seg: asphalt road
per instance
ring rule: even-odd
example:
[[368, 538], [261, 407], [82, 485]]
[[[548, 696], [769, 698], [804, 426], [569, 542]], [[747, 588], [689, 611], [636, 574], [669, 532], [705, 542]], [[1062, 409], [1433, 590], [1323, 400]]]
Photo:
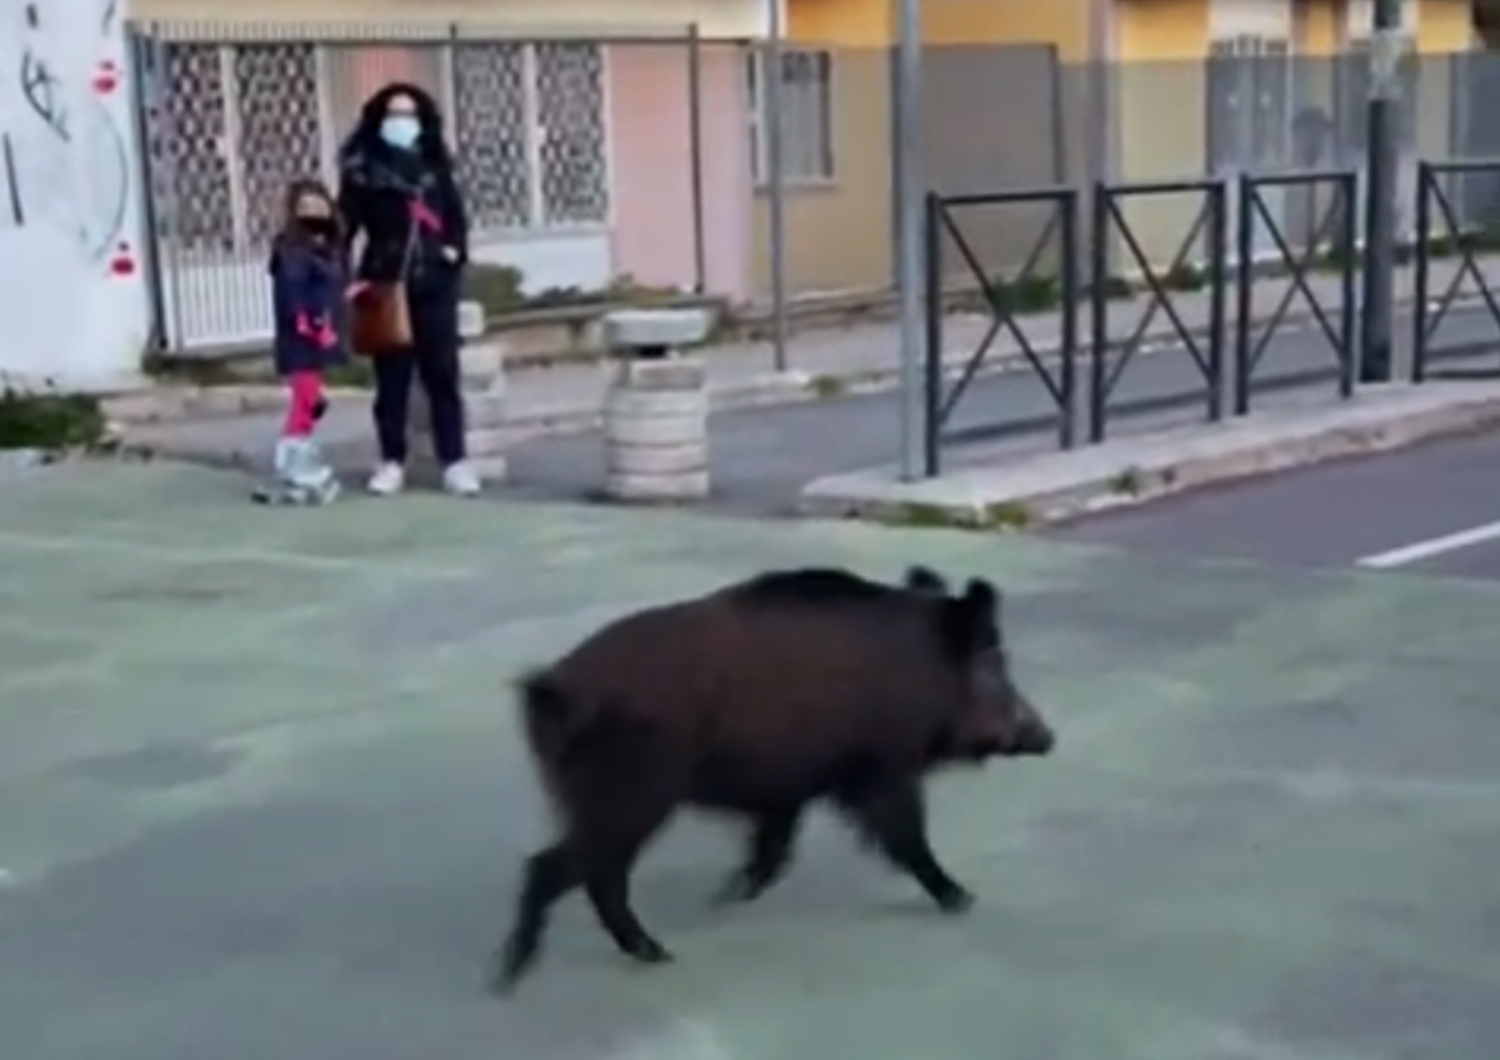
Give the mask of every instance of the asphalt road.
[[[895, 462], [899, 456], [900, 397], [893, 392], [830, 399], [809, 404], [719, 413], [711, 419], [711, 457], [718, 509], [757, 515], [790, 514], [803, 484], [826, 475]], [[573, 500], [598, 493], [602, 486], [604, 448], [597, 431], [535, 439], [509, 450], [510, 478], [515, 495]], [[955, 408], [950, 426], [955, 432], [979, 426], [1034, 424], [1020, 444], [1047, 445], [1056, 427], [1036, 423], [1056, 415], [1056, 405], [1041, 379], [1031, 371], [1020, 369], [976, 379]], [[1188, 349], [1179, 346], [1135, 357], [1120, 372], [1109, 399], [1113, 409], [1180, 395], [1187, 399], [1173, 418], [1179, 421], [1202, 417], [1207, 410], [1204, 377]], [[1321, 331], [1289, 326], [1267, 348], [1254, 377], [1259, 385], [1318, 369], [1334, 370], [1338, 359]], [[1497, 326], [1483, 309], [1456, 309], [1442, 326], [1441, 343], [1465, 345], [1495, 336]], [[1077, 402], [1080, 418], [1087, 404], [1087, 360], [1079, 358]], [[1131, 429], [1131, 419], [1117, 414], [1110, 424], [1112, 434]], [[1332, 377], [1305, 387], [1303, 393], [1319, 388], [1335, 393]], [[1398, 319], [1398, 335], [1407, 335], [1410, 318]], [[1161, 414], [1152, 414], [1152, 425], [1164, 422]]]
[[1345, 460], [1273, 475], [1244, 484], [1214, 488], [1053, 528], [1048, 535], [1061, 540], [1106, 543], [1149, 554], [1244, 559], [1295, 567], [1361, 567], [1392, 570], [1405, 569], [1436, 576], [1500, 581], [1500, 434], [1486, 433], [1434, 442], [1413, 449]]
[[[419, 493], [395, 503], [352, 496], [323, 511], [260, 510], [246, 501], [242, 476], [166, 464], [70, 464], [5, 483], [0, 519], [0, 1051], [4, 1060], [960, 1060], [1493, 1059], [1500, 1034], [1500, 969], [1495, 960], [1500, 843], [1497, 593], [1463, 583], [1235, 564], [1030, 538], [827, 523], [782, 523], [551, 504], [463, 504]], [[519, 738], [507, 680], [624, 611], [720, 586], [755, 569], [836, 562], [888, 577], [912, 561], [1005, 585], [1007, 640], [1021, 683], [1062, 735], [1055, 757], [935, 777], [929, 795], [935, 848], [980, 900], [963, 919], [945, 918], [827, 817], [814, 817], [787, 880], [755, 904], [727, 911], [709, 903], [744, 840], [725, 823], [683, 818], [647, 854], [633, 883], [640, 914], [679, 958], [653, 970], [627, 966], [576, 897], [558, 910], [545, 963], [509, 1003], [483, 991], [483, 969], [504, 928], [522, 862], [552, 827]]]

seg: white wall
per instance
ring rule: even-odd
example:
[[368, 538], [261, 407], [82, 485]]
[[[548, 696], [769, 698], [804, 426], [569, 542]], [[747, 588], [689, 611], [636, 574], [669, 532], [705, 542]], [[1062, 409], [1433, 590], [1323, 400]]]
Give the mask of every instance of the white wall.
[[51, 381], [63, 389], [109, 387], [137, 375], [149, 325], [148, 290], [139, 251], [141, 190], [123, 31], [124, 0], [0, 0], [0, 372], [14, 385]]

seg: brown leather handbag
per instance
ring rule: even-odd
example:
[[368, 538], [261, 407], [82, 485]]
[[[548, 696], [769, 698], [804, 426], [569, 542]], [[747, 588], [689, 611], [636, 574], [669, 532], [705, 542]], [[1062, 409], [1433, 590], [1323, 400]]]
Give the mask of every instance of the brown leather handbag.
[[376, 357], [411, 348], [413, 336], [405, 279], [369, 283], [354, 296], [350, 311], [350, 348], [357, 356]]
[[353, 298], [349, 316], [349, 344], [351, 351], [360, 356], [377, 357], [410, 349], [414, 339], [407, 293], [406, 277], [411, 265], [418, 237], [415, 221], [410, 232], [397, 278], [389, 281], [372, 281], [363, 286]]

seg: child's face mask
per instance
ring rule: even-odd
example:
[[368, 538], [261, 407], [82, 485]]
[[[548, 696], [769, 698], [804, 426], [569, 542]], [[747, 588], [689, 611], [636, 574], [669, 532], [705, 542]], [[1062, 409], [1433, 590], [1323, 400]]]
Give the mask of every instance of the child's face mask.
[[318, 238], [327, 240], [333, 238], [337, 231], [336, 223], [327, 206], [321, 203], [304, 205], [298, 209], [297, 224], [306, 232]]

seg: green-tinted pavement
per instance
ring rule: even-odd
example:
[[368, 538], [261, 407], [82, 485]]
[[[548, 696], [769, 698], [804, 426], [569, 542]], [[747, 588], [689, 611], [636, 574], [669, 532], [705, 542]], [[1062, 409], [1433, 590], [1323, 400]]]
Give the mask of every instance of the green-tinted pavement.
[[[586, 508], [352, 500], [325, 511], [265, 511], [244, 504], [241, 480], [177, 467], [64, 468], [0, 493], [0, 1055], [7, 1060], [570, 1060], [613, 1056], [654, 1060], [1260, 1060], [1491, 1060], [1500, 1030], [1500, 658], [1500, 591], [1392, 576], [1321, 577], [1242, 566], [1189, 566], [1045, 543], [836, 525], [770, 525]], [[561, 912], [547, 959], [510, 1004], [481, 993], [482, 966], [506, 924], [519, 859], [544, 833], [546, 821], [516, 743], [505, 679], [625, 607], [706, 588], [758, 567], [838, 559], [884, 574], [915, 559], [1004, 581], [1024, 677], [1063, 735], [1057, 759], [940, 779], [933, 793], [938, 851], [982, 899], [968, 919], [946, 920], [827, 821], [811, 830], [791, 878], [755, 906], [716, 912], [706, 900], [737, 854], [735, 836], [705, 821], [682, 820], [641, 868], [638, 907], [680, 959], [660, 971], [626, 967], [577, 901]]]

